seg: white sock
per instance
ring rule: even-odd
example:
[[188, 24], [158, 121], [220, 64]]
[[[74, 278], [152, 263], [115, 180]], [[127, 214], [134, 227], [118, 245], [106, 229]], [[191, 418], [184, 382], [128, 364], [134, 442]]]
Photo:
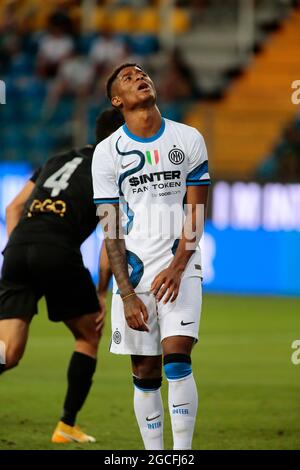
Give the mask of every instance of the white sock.
[[173, 450], [187, 450], [192, 448], [192, 441], [198, 405], [198, 395], [193, 373], [179, 380], [169, 380], [169, 396], [168, 398], [171, 420], [173, 436]]
[[144, 444], [146, 450], [163, 450], [163, 407], [160, 389], [145, 392], [134, 386], [134, 410]]

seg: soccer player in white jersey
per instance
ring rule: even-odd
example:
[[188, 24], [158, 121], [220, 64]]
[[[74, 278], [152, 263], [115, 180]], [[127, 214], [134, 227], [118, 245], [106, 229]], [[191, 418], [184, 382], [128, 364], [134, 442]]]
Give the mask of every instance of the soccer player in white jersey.
[[[197, 220], [207, 202], [209, 179], [206, 147], [202, 136], [195, 128], [162, 118], [156, 104], [156, 93], [154, 85], [147, 73], [135, 64], [123, 64], [114, 71], [107, 82], [107, 93], [113, 106], [121, 111], [126, 123], [96, 147], [93, 158], [92, 169], [95, 202], [105, 233], [105, 242], [112, 270], [115, 278], [112, 305], [112, 332], [111, 353], [131, 355], [134, 387], [134, 408], [145, 449], [163, 449], [163, 408], [160, 390], [162, 379], [162, 361], [169, 388], [169, 406], [173, 436], [173, 449], [191, 449], [198, 402], [197, 390], [192, 371], [191, 356], [192, 347], [197, 340], [201, 307], [201, 260], [198, 245], [204, 225]], [[186, 217], [182, 216], [185, 201], [188, 209]], [[122, 213], [119, 223], [119, 206]]]

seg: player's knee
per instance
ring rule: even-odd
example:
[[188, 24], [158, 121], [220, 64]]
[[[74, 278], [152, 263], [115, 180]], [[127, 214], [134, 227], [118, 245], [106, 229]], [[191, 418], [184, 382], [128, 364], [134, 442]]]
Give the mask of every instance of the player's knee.
[[189, 376], [192, 372], [191, 356], [184, 354], [179, 354], [175, 353], [173, 354], [169, 354], [164, 357], [164, 371], [166, 376], [168, 380], [172, 381], [173, 380], [181, 380]]
[[12, 346], [8, 346], [6, 350], [5, 365], [4, 371], [5, 370], [11, 369], [17, 366], [19, 362], [23, 355], [23, 349], [16, 347]]
[[79, 341], [83, 343], [87, 343], [88, 345], [96, 350], [98, 349], [98, 348], [100, 337], [98, 330], [97, 332], [95, 327], [93, 324], [93, 327], [83, 329], [80, 333], [77, 338], [77, 341]]
[[160, 378], [161, 376], [161, 360], [159, 355], [157, 359], [153, 360], [153, 357], [150, 358], [150, 360], [140, 360], [140, 357], [138, 361], [133, 361], [132, 365], [133, 367], [133, 374], [138, 377], [142, 379], [147, 379], [151, 380], [153, 378]]
[[87, 336], [86, 340], [96, 351], [98, 348], [100, 337], [99, 332], [95, 331], [91, 331]]
[[96, 356], [97, 354], [99, 342], [99, 338], [98, 336], [90, 335], [86, 335], [76, 339], [76, 350], [84, 354], [92, 356]]
[[134, 376], [133, 377], [133, 382], [135, 387], [144, 392], [153, 392], [157, 390], [161, 387], [162, 381], [162, 377], [154, 378], [141, 378]]

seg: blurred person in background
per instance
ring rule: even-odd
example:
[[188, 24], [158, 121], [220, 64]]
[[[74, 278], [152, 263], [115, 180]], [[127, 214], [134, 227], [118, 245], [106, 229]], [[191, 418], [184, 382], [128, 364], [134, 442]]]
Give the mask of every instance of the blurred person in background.
[[111, 30], [108, 25], [101, 31], [101, 35], [96, 38], [93, 42], [89, 53], [89, 57], [92, 63], [96, 70], [96, 73], [100, 75], [106, 72], [107, 70], [112, 68], [118, 63], [125, 60], [128, 54], [127, 46], [123, 40], [115, 36]]
[[86, 57], [73, 50], [64, 60], [59, 66], [56, 77], [51, 84], [48, 95], [44, 104], [45, 115], [48, 117], [53, 113], [58, 103], [64, 95], [85, 100], [92, 93], [95, 76], [95, 72], [93, 67]]
[[12, 3], [7, 5], [1, 18], [0, 19], [0, 54], [1, 58], [0, 65], [0, 72], [4, 74], [7, 70], [7, 68], [11, 61], [11, 57], [15, 52], [20, 50], [20, 40], [19, 36], [17, 19], [16, 14], [16, 6]]
[[197, 85], [192, 72], [183, 59], [179, 51], [176, 49], [169, 55], [165, 69], [167, 71], [161, 76], [158, 87], [160, 103], [163, 114], [167, 117], [174, 120], [181, 121], [184, 113], [189, 105], [194, 103], [194, 99], [200, 99], [201, 93]]
[[[0, 364], [0, 373], [17, 366], [23, 355], [28, 337], [30, 323], [37, 310], [37, 301], [45, 295], [50, 320], [56, 322], [63, 321], [75, 338], [75, 351], [72, 355], [68, 370], [68, 386], [61, 419], [52, 435], [52, 442], [58, 443], [79, 442], [95, 442], [95, 438], [88, 435], [75, 425], [77, 414], [82, 407], [88, 395], [96, 367], [97, 350], [104, 323], [105, 311], [105, 297], [111, 273], [105, 251], [101, 253], [98, 297], [89, 271], [84, 267], [80, 247], [95, 229], [98, 223], [92, 196], [91, 164], [94, 146], [86, 146], [80, 149], [74, 149], [50, 159], [27, 183], [19, 194], [7, 208], [7, 227], [9, 238], [4, 254], [4, 259], [0, 284], [0, 339], [6, 346], [6, 364]], [[97, 142], [103, 140], [118, 128], [123, 122], [122, 114], [115, 110], [110, 110], [103, 113], [97, 120], [96, 133]]]
[[37, 63], [37, 70], [38, 74], [46, 78], [55, 76], [58, 68], [62, 61], [70, 55], [74, 48], [74, 40], [71, 33], [72, 28], [70, 19], [64, 12], [55, 12], [48, 18], [48, 32], [41, 39], [38, 46]]

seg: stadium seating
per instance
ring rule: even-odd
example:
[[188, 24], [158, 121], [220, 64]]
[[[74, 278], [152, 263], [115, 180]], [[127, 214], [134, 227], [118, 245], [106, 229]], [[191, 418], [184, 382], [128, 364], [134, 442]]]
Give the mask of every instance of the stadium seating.
[[108, 12], [105, 8], [101, 7], [96, 7], [96, 9], [95, 10], [90, 12], [88, 16], [86, 26], [85, 24], [85, 29], [92, 31], [100, 31], [107, 25], [109, 25], [109, 16]]
[[208, 103], [196, 106], [187, 118], [187, 122], [198, 125], [202, 123], [204, 132], [207, 136], [216, 177], [241, 178], [251, 177], [255, 171], [258, 164], [274, 145], [283, 128], [293, 117], [297, 110], [291, 101], [291, 84], [300, 75], [299, 50], [300, 28], [300, 11], [295, 11], [271, 37], [260, 54], [253, 58], [247, 70], [230, 88], [222, 101], [218, 103]]
[[[124, 41], [128, 49], [128, 57], [143, 63], [160, 85], [161, 73], [168, 64], [170, 49], [176, 46], [187, 64], [194, 72], [200, 92], [195, 97], [196, 103], [190, 111], [190, 102], [186, 100], [159, 103], [164, 116], [181, 121], [186, 115], [186, 121], [202, 130], [207, 140], [216, 175], [245, 177], [253, 172], [261, 158], [268, 152], [293, 112], [289, 97], [291, 81], [300, 76], [297, 60], [299, 36], [299, 13], [295, 13], [268, 41], [268, 33], [285, 18], [290, 10], [290, 0], [280, 3], [257, 1], [254, 11], [254, 30], [252, 35], [236, 29], [236, 12], [218, 0], [207, 0], [201, 10], [193, 10], [189, 2], [178, 2], [180, 6], [170, 9], [164, 0], [136, 2], [124, 2], [109, 0], [98, 2], [93, 9], [85, 9], [72, 0], [51, 0], [42, 3], [37, 0], [24, 0], [15, 3], [17, 22], [22, 41], [22, 50], [11, 58], [9, 66], [3, 73], [10, 105], [1, 107], [0, 122], [6, 123], [0, 130], [0, 136], [3, 147], [0, 158], [24, 159], [24, 151], [22, 146], [27, 144], [26, 158], [33, 161], [46, 158], [42, 151], [39, 158], [33, 143], [35, 129], [39, 135], [39, 126], [46, 132], [44, 147], [49, 152], [56, 151], [62, 144], [72, 140], [72, 119], [75, 106], [73, 97], [68, 96], [63, 98], [51, 115], [44, 113], [45, 101], [52, 80], [42, 80], [36, 76], [36, 56], [41, 39], [44, 35], [49, 14], [62, 7], [73, 23], [77, 51], [87, 57], [95, 39], [104, 30], [112, 30], [115, 35]], [[93, 139], [94, 119], [100, 109], [108, 105], [108, 101], [94, 103], [92, 97], [86, 101], [86, 117], [83, 116], [83, 126], [88, 125], [84, 134]], [[19, 136], [16, 140], [16, 149], [12, 152], [12, 140], [7, 128], [16, 125], [20, 129]], [[7, 2], [0, 3], [0, 24], [5, 15]], [[203, 98], [220, 98], [225, 94], [224, 100], [219, 102], [203, 101]], [[264, 49], [251, 63], [253, 49]], [[239, 77], [232, 86], [232, 78], [239, 73]], [[38, 135], [35, 142], [41, 142], [42, 138]], [[240, 74], [246, 67], [247, 73]]]
[[110, 15], [110, 25], [114, 33], [131, 33], [135, 31], [135, 15], [133, 9], [125, 7], [119, 8], [112, 11]]
[[159, 34], [160, 22], [159, 11], [155, 8], [144, 8], [140, 10], [142, 11], [137, 12], [136, 32], [144, 34]]

